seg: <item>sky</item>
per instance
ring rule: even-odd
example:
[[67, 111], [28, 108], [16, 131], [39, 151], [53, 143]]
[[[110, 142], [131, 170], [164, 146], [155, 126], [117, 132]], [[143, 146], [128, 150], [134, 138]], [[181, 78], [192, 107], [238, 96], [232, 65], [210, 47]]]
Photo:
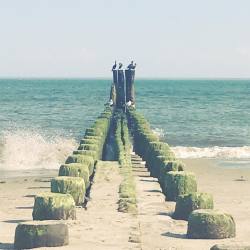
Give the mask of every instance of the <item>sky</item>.
[[0, 77], [75, 77], [79, 78], [98, 77], [110, 77], [112, 65], [115, 59], [127, 66], [132, 59], [137, 62], [137, 76], [147, 78], [250, 78], [250, 0], [122, 0], [0, 0]]

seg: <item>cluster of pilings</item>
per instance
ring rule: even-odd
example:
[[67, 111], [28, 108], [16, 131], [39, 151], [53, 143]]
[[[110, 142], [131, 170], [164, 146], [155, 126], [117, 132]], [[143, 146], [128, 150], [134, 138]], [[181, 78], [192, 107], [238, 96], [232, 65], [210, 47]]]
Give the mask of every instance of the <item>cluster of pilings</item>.
[[119, 109], [126, 109], [126, 106], [135, 106], [135, 92], [134, 88], [135, 70], [129, 69], [124, 70], [118, 69], [120, 70], [112, 70], [113, 74], [113, 83], [111, 89], [110, 98], [113, 102], [114, 106]]

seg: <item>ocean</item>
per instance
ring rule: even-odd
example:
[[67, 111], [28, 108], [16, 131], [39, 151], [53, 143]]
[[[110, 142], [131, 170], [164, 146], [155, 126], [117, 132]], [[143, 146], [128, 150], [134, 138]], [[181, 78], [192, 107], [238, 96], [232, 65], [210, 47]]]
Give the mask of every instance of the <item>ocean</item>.
[[[58, 168], [60, 163], [64, 161], [66, 157], [77, 145], [85, 130], [95, 119], [104, 108], [104, 104], [108, 101], [111, 79], [0, 79], [0, 170], [4, 171], [25, 169]], [[234, 165], [232, 163], [237, 162], [237, 166], [250, 167], [250, 80], [148, 80], [139, 79], [135, 81], [136, 97], [136, 109], [143, 113], [150, 122], [154, 131], [160, 135], [172, 148], [179, 158], [210, 158], [228, 161], [228, 166]]]

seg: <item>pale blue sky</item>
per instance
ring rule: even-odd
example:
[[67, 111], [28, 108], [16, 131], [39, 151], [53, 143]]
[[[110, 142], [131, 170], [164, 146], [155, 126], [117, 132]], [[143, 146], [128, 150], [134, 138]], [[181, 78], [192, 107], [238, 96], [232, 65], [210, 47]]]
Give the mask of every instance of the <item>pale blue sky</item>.
[[127, 0], [121, 1], [115, 0], [0, 0], [0, 77], [107, 77], [111, 75], [110, 69], [115, 58], [127, 65], [132, 58], [138, 63], [137, 76], [144, 77], [164, 77], [168, 78], [183, 77], [216, 77], [250, 77], [250, 0]]

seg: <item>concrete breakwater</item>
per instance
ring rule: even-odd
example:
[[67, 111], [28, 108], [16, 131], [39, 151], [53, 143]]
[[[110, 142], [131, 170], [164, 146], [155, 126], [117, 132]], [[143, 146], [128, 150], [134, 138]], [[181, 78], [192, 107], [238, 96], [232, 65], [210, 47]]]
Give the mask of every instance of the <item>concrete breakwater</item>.
[[55, 246], [60, 246], [68, 244], [68, 233], [67, 224], [63, 224], [63, 232], [58, 229], [58, 235], [53, 228], [59, 226], [52, 221], [59, 220], [77, 219], [76, 206], [81, 206], [86, 208], [97, 163], [101, 160], [112, 160], [118, 162], [122, 180], [119, 186], [119, 199], [117, 207], [118, 211], [135, 214], [137, 213], [137, 203], [136, 186], [133, 175], [131, 157], [133, 151], [143, 159], [151, 176], [157, 179], [167, 202], [172, 201], [176, 202], [173, 218], [177, 219], [188, 220], [187, 238], [194, 239], [221, 239], [235, 237], [235, 222], [231, 215], [215, 209], [212, 195], [207, 193], [200, 193], [194, 173], [186, 171], [184, 163], [177, 158], [167, 143], [161, 141], [159, 137], [155, 134], [146, 118], [135, 109], [134, 82], [134, 70], [126, 70], [125, 77], [123, 70], [113, 71], [114, 80], [111, 90], [112, 103], [107, 106], [91, 127], [87, 128], [78, 148], [72, 153], [60, 167], [58, 177], [51, 179], [51, 192], [41, 193], [35, 197], [33, 212], [33, 222], [19, 224], [16, 230], [15, 245], [16, 249]]

